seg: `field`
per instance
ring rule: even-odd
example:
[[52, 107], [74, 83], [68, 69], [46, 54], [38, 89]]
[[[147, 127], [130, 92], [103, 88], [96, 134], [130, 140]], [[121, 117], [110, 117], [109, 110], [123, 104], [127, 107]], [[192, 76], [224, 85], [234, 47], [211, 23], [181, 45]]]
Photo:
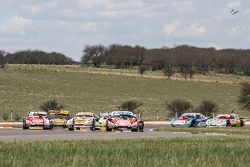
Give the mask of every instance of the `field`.
[[250, 138], [230, 137], [212, 137], [208, 138], [175, 138], [163, 139], [123, 140], [89, 140], [67, 141], [30, 141], [0, 142], [0, 150], [1, 166], [18, 166], [22, 167], [27, 166], [36, 166], [41, 167], [50, 166], [54, 167], [59, 166], [65, 167], [84, 166], [102, 166], [100, 167], [108, 166], [112, 167], [113, 166], [132, 167], [137, 166], [153, 167], [172, 166], [184, 167], [188, 166], [193, 167], [200, 166], [215, 167], [232, 167], [236, 166], [247, 167], [250, 163]]
[[204, 76], [196, 75], [194, 81], [187, 81], [174, 78], [171, 80], [164, 79], [159, 72], [149, 72], [142, 78], [136, 73], [136, 69], [126, 70], [104, 69], [96, 69], [87, 67], [81, 68], [78, 66], [55, 66], [33, 65], [8, 65], [7, 70], [0, 70], [0, 114], [13, 112], [23, 115], [28, 111], [38, 108], [41, 103], [51, 99], [56, 99], [65, 106], [65, 108], [74, 113], [81, 111], [88, 111], [96, 113], [103, 112], [109, 112], [126, 100], [135, 99], [143, 104], [140, 109], [145, 120], [155, 120], [157, 111], [159, 112], [159, 120], [167, 120], [167, 115], [166, 102], [170, 102], [174, 99], [179, 98], [185, 99], [191, 101], [193, 105], [197, 106], [202, 100], [212, 100], [216, 102], [220, 108], [219, 112], [224, 113], [234, 111], [244, 117], [249, 117], [250, 114], [242, 109], [237, 102], [240, 91], [240, 87], [237, 83], [249, 79], [244, 77], [234, 76], [212, 76], [208, 83], [208, 76]]

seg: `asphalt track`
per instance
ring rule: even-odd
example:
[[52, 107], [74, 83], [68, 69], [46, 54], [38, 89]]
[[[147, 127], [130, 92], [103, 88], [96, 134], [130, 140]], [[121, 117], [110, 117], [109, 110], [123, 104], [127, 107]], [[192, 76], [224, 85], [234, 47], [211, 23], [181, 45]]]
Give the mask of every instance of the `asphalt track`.
[[206, 133], [202, 133], [194, 134], [187, 132], [163, 132], [153, 131], [153, 129], [165, 126], [169, 126], [170, 125], [154, 124], [148, 124], [150, 125], [145, 125], [145, 127], [144, 132], [117, 131], [111, 132], [107, 132], [103, 130], [91, 131], [87, 129], [88, 130], [81, 130], [69, 131], [65, 129], [59, 127], [52, 130], [44, 130], [35, 128], [35, 129], [24, 130], [20, 128], [4, 129], [0, 129], [0, 141], [9, 141], [22, 140], [26, 141], [33, 140], [68, 140], [91, 139], [132, 139], [151, 138], [155, 138], [178, 137], [192, 137], [209, 136], [213, 136], [224, 135], [226, 134]]

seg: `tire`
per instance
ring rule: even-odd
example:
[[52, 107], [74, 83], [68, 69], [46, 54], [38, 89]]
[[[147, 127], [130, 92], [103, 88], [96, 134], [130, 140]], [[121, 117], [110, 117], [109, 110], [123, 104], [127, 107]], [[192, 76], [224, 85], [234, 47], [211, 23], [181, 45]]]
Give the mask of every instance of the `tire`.
[[242, 120], [240, 120], [240, 127], [243, 127], [244, 125], [244, 121]]
[[29, 129], [29, 127], [25, 124], [23, 124], [23, 129]]
[[76, 130], [80, 130], [80, 127], [77, 127]]
[[106, 131], [107, 131], [111, 132], [112, 130], [112, 128], [109, 128], [108, 124], [108, 120], [106, 123]]
[[23, 129], [29, 129], [29, 127], [25, 126], [23, 126]]
[[138, 132], [138, 128], [136, 129], [131, 129], [131, 132]]
[[191, 127], [198, 127], [198, 123], [194, 120], [192, 123]]
[[90, 130], [95, 131], [96, 130], [95, 125], [95, 120], [93, 120], [93, 123], [91, 128], [90, 129]]

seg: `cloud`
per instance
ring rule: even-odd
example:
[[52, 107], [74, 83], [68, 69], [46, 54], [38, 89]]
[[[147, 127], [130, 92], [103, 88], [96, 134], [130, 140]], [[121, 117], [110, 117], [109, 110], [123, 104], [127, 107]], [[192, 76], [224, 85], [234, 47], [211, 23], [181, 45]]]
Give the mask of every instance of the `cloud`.
[[32, 25], [32, 21], [29, 19], [27, 19], [21, 16], [14, 15], [14, 16], [9, 19], [6, 21], [0, 24], [0, 29], [2, 32], [6, 32], [19, 31], [24, 29], [25, 27], [30, 26]]
[[205, 33], [206, 33], [206, 27], [202, 25], [201, 26], [198, 22], [190, 23], [186, 24], [181, 22], [182, 21], [174, 21], [174, 22], [164, 25], [163, 29], [164, 33], [168, 36], [178, 36], [178, 37], [182, 36], [186, 37], [189, 36], [194, 37], [202, 35]]

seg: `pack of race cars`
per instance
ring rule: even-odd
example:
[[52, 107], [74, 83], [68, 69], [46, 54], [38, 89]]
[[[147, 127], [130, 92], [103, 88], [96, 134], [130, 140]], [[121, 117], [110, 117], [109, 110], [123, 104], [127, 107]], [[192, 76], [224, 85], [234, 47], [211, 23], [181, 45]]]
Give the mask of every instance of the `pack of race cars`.
[[231, 126], [229, 127], [240, 126], [240, 127], [244, 126], [244, 119], [241, 118], [237, 115], [239, 114], [230, 113], [232, 114], [218, 114], [214, 117], [205, 117], [203, 114], [199, 113], [184, 113], [178, 118], [176, 118], [171, 121], [171, 125], [174, 127], [216, 127], [226, 127]]
[[107, 131], [119, 130], [123, 131], [125, 130], [129, 130], [133, 132], [143, 132], [144, 126], [144, 121], [132, 112], [128, 111], [114, 111], [110, 113], [102, 114], [102, 116], [89, 112], [79, 112], [73, 117], [68, 111], [62, 110], [50, 110], [49, 112], [41, 111], [36, 111], [28, 112], [23, 119], [23, 129], [28, 129], [31, 127], [41, 127], [44, 129], [52, 129], [55, 127], [59, 126], [64, 128], [68, 128], [69, 131], [79, 130], [82, 128], [88, 128], [93, 131], [103, 129]]
[[[49, 112], [41, 111], [32, 111], [27, 113], [23, 120], [23, 129], [28, 129], [31, 127], [41, 127], [44, 129], [52, 129], [58, 126], [65, 128], [71, 131], [78, 130], [82, 128], [88, 128], [93, 131], [103, 129], [107, 131], [119, 130], [123, 131], [128, 130], [132, 132], [143, 132], [144, 126], [144, 121], [132, 112], [128, 111], [114, 111], [110, 113], [101, 113], [100, 116], [96, 114], [89, 112], [78, 112], [74, 117], [68, 111], [62, 110], [50, 110]], [[218, 114], [214, 117], [206, 117], [200, 113], [184, 113], [178, 118], [172, 119], [171, 124], [174, 127], [232, 127], [237, 126], [241, 127], [244, 126], [244, 120], [237, 115], [239, 114], [230, 113], [232, 114]]]

